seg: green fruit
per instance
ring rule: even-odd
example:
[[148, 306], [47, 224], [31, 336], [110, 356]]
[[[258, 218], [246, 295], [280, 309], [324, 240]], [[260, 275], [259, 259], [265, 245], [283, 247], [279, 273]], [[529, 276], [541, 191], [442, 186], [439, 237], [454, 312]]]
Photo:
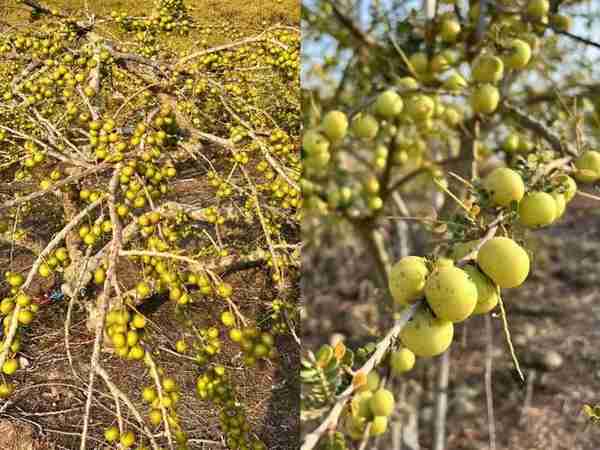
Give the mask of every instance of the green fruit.
[[532, 55], [531, 46], [526, 42], [519, 39], [512, 39], [507, 46], [507, 52], [504, 58], [504, 62], [508, 69], [520, 70], [526, 67], [530, 60]]
[[385, 433], [387, 429], [388, 421], [388, 417], [384, 416], [376, 416], [371, 423], [371, 427], [369, 433], [371, 437], [379, 436]]
[[415, 364], [415, 355], [412, 351], [407, 348], [403, 348], [390, 354], [390, 364], [391, 370], [393, 375], [397, 376], [406, 372], [411, 371]]
[[572, 20], [570, 16], [565, 15], [555, 14], [550, 19], [551, 24], [556, 30], [561, 31], [568, 32], [570, 29], [572, 24]]
[[543, 18], [548, 15], [550, 9], [550, 5], [548, 0], [529, 0], [526, 7], [526, 12], [528, 16], [534, 19], [539, 20]]
[[569, 175], [563, 174], [556, 178], [556, 180], [565, 198], [566, 203], [568, 203], [572, 200], [575, 195], [577, 191], [577, 185], [575, 181]]
[[435, 109], [435, 101], [430, 97], [423, 94], [415, 94], [407, 99], [406, 108], [406, 115], [416, 122], [422, 122], [433, 117]]
[[154, 425], [159, 425], [162, 421], [162, 415], [161, 410], [157, 409], [152, 409], [149, 413], [149, 418], [150, 422]]
[[511, 288], [516, 287], [522, 284], [528, 276], [530, 265], [529, 257], [524, 249], [511, 239], [504, 237], [494, 237], [484, 243], [478, 253], [477, 262], [482, 271], [496, 284], [502, 288]]
[[511, 133], [511, 134], [507, 136], [502, 145], [503, 150], [508, 153], [515, 153], [519, 151], [520, 147], [520, 138], [519, 134], [515, 133]]
[[497, 287], [493, 283], [491, 280], [476, 267], [473, 265], [469, 264], [464, 267], [464, 270], [469, 276], [477, 288], [477, 303], [473, 312], [473, 314], [484, 314], [492, 310], [497, 305], [499, 300]]
[[142, 396], [145, 401], [149, 403], [151, 403], [158, 397], [157, 394], [156, 390], [152, 387], [145, 387], [142, 392]]
[[30, 325], [34, 318], [32, 311], [28, 310], [20, 310], [18, 316], [18, 322], [24, 325]]
[[557, 217], [557, 205], [555, 200], [550, 194], [543, 192], [533, 192], [526, 194], [519, 204], [519, 222], [523, 225], [527, 227], [533, 228], [546, 226], [552, 223]]
[[103, 268], [99, 268], [95, 270], [93, 278], [94, 278], [94, 282], [97, 284], [103, 284], [106, 279], [106, 273], [104, 269]]
[[137, 293], [140, 298], [144, 298], [150, 295], [151, 291], [151, 286], [147, 283], [142, 281], [138, 283], [136, 287], [136, 291]]
[[6, 383], [0, 383], [0, 398], [6, 398], [10, 396], [14, 391], [15, 390], [15, 386], [14, 384]]
[[454, 327], [452, 322], [434, 317], [426, 308], [420, 308], [402, 330], [400, 337], [402, 344], [412, 351], [416, 356], [425, 357], [430, 357], [438, 355], [446, 351], [452, 342]]
[[496, 168], [486, 177], [483, 184], [485, 189], [490, 192], [492, 202], [497, 205], [502, 206], [507, 206], [514, 201], [519, 202], [522, 198], [525, 191], [525, 187], [522, 179], [520, 175], [512, 169], [504, 168]]
[[374, 392], [372, 396], [369, 400], [369, 406], [373, 415], [376, 416], [382, 416], [387, 417], [391, 415], [394, 409], [395, 403], [393, 393], [386, 389], [382, 388]]
[[134, 328], [140, 329], [145, 327], [146, 321], [145, 317], [143, 315], [136, 313], [133, 318], [131, 323]]
[[338, 111], [329, 111], [323, 118], [321, 126], [323, 133], [332, 141], [337, 141], [342, 139], [346, 136], [348, 128], [348, 119], [345, 113]]
[[574, 175], [576, 180], [585, 183], [593, 183], [600, 180], [600, 152], [596, 151], [587, 151], [575, 161], [575, 166], [577, 170]]
[[133, 432], [129, 431], [127, 431], [121, 436], [120, 441], [121, 445], [125, 448], [130, 448], [135, 442], [135, 436]]
[[110, 442], [114, 442], [118, 440], [120, 435], [119, 430], [116, 426], [111, 426], [105, 430], [104, 435], [106, 441]]
[[24, 282], [25, 281], [23, 276], [19, 273], [11, 273], [7, 278], [7, 280], [10, 286], [13, 287], [17, 288], [21, 286]]
[[351, 404], [351, 409], [354, 416], [360, 417], [369, 420], [373, 417], [370, 406], [370, 400], [374, 393], [368, 390], [358, 392], [353, 396]]
[[466, 272], [459, 268], [454, 266], [445, 265], [436, 269], [428, 278], [424, 289], [427, 302], [438, 318], [453, 322], [461, 322], [471, 315], [477, 302], [477, 288]]
[[482, 54], [475, 59], [472, 66], [472, 77], [475, 82], [496, 84], [502, 79], [504, 72], [504, 65], [502, 60], [496, 56], [488, 54]]
[[452, 91], [460, 91], [467, 87], [467, 83], [465, 79], [458, 73], [453, 73], [445, 80], [443, 85], [445, 89]]
[[401, 112], [403, 108], [403, 102], [401, 97], [395, 92], [391, 90], [387, 90], [379, 95], [376, 100], [374, 106], [376, 114], [380, 115], [382, 117], [387, 119], [392, 118], [398, 116]]
[[48, 265], [49, 264], [43, 263], [42, 263], [39, 268], [38, 271], [39, 275], [43, 277], [49, 277], [52, 272], [52, 271]]
[[227, 327], [231, 327], [235, 325], [235, 318], [234, 314], [229, 311], [224, 311], [221, 315], [221, 322]]
[[369, 140], [374, 139], [377, 135], [379, 129], [379, 125], [377, 120], [372, 116], [368, 114], [364, 113], [358, 113], [352, 120], [351, 128], [353, 133], [356, 137]]
[[497, 88], [490, 84], [483, 84], [474, 88], [470, 98], [470, 104], [474, 112], [478, 114], [491, 114], [497, 109], [500, 99], [500, 94]]
[[455, 19], [451, 18], [446, 18], [441, 22], [440, 27], [439, 34], [442, 41], [449, 43], [455, 42], [461, 31], [461, 27], [459, 22]]
[[7, 375], [13, 375], [19, 368], [19, 363], [17, 359], [9, 359], [4, 362], [4, 363], [2, 367], [2, 372]]
[[422, 52], [418, 52], [411, 55], [409, 59], [410, 64], [414, 70], [418, 74], [423, 74], [427, 72], [429, 68], [429, 62], [427, 54]]
[[303, 147], [306, 152], [310, 155], [318, 154], [327, 153], [329, 149], [330, 143], [323, 135], [318, 132], [313, 130], [309, 130], [304, 134], [303, 141]]
[[566, 209], [566, 199], [564, 194], [556, 192], [552, 192], [551, 195], [553, 198], [556, 204], [556, 216], [555, 220], [557, 220], [562, 217]]
[[173, 392], [177, 389], [177, 385], [175, 380], [174, 379], [169, 377], [165, 377], [162, 381], [162, 385], [165, 391], [168, 392]]
[[396, 82], [396, 86], [403, 91], [413, 91], [417, 89], [418, 89], [419, 85], [418, 81], [414, 78], [410, 77], [402, 77]]
[[422, 297], [425, 284], [429, 272], [424, 258], [416, 256], [408, 256], [401, 259], [392, 266], [389, 278], [389, 288], [395, 302], [399, 304], [407, 304], [415, 301]]

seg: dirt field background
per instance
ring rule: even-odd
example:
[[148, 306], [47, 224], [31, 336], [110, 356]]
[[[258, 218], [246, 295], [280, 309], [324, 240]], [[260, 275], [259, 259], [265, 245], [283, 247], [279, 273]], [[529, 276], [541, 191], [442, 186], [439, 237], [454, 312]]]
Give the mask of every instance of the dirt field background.
[[[43, 307], [23, 338], [23, 354], [28, 366], [15, 377], [17, 392], [8, 402], [0, 405], [0, 450], [31, 450], [78, 449], [89, 366], [93, 337], [86, 329], [84, 305], [76, 306], [70, 333], [74, 373], [70, 368], [65, 352], [64, 333], [65, 301]], [[265, 363], [252, 370], [244, 369], [239, 352], [225, 338], [218, 361], [235, 363], [233, 380], [253, 430], [272, 449], [288, 450], [297, 448], [299, 427], [297, 414], [299, 399], [298, 371], [299, 357], [298, 347], [291, 338], [281, 337], [276, 340], [279, 357], [277, 364]], [[242, 2], [238, 0], [196, 0], [186, 2], [198, 28], [194, 29], [187, 38], [174, 38], [171, 45], [184, 52], [201, 44], [207, 47], [235, 41], [243, 37], [254, 36], [275, 24], [299, 26], [299, 6], [296, 0], [261, 0]], [[158, 351], [154, 357], [167, 373], [176, 378], [185, 394], [177, 410], [188, 433], [190, 449], [223, 449], [216, 411], [209, 402], [202, 402], [195, 396], [195, 381], [199, 371], [193, 363], [165, 351]], [[245, 296], [235, 299], [243, 314], [253, 318], [261, 315], [275, 294], [268, 276], [260, 268], [232, 274], [225, 280]], [[136, 406], [144, 413], [148, 408], [141, 403], [141, 388], [148, 383], [143, 364], [128, 362], [106, 353], [103, 357], [103, 365], [124, 392], [136, 401]], [[180, 328], [171, 310], [174, 306], [167, 302], [151, 315], [148, 338], [152, 347], [173, 348], [175, 341], [181, 337]], [[106, 15], [113, 10], [139, 13], [140, 5], [151, 2], [117, 1], [55, 0], [42, 2], [47, 6], [74, 11], [87, 5], [91, 14]], [[102, 437], [103, 429], [114, 421], [112, 397], [104, 392], [96, 396], [98, 400], [93, 405], [89, 448], [108, 448]], [[27, 20], [28, 9], [12, 1], [0, 3], [0, 22], [18, 24]], [[52, 214], [41, 216], [33, 214], [27, 226], [41, 235], [51, 236], [60, 224]], [[193, 183], [186, 186], [178, 185], [175, 194], [178, 201], [192, 204], [202, 201], [198, 194], [203, 188]], [[206, 317], [217, 317], [220, 310], [217, 305], [202, 304], [195, 307], [194, 315], [198, 324], [207, 323]], [[13, 253], [12, 268], [24, 270], [31, 266], [33, 259], [27, 252]], [[0, 244], [0, 267], [9, 268], [11, 248]], [[4, 194], [13, 174], [1, 173], [0, 185]], [[38, 295], [48, 289], [50, 285], [38, 285], [33, 288]], [[44, 210], [50, 211], [57, 206], [50, 203]], [[0, 285], [0, 295], [6, 292], [6, 285]], [[127, 285], [127, 274], [122, 279]], [[227, 333], [223, 326], [221, 336]]]

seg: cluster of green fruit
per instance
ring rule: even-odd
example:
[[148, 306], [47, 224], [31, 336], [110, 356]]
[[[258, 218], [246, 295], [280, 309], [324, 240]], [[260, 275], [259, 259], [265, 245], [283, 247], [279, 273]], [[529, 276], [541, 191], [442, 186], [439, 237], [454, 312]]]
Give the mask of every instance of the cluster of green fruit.
[[84, 244], [88, 246], [92, 246], [101, 239], [102, 236], [110, 234], [112, 231], [112, 223], [109, 219], [104, 219], [100, 217], [90, 226], [88, 225], [83, 225], [79, 228], [78, 233]]
[[176, 406], [181, 397], [177, 383], [175, 379], [171, 377], [164, 377], [161, 369], [158, 370], [161, 380], [161, 393], [153, 386], [147, 386], [142, 389], [142, 398], [151, 408], [148, 413], [148, 417], [151, 424], [157, 427], [162, 423], [164, 419], [162, 413], [161, 407], [165, 409], [166, 417], [170, 429], [181, 449], [186, 448], [187, 436], [182, 429], [178, 415], [177, 416]]
[[156, 4], [157, 12], [148, 17], [131, 17], [124, 13], [119, 13], [116, 11], [111, 11], [111, 17], [126, 31], [136, 31], [139, 33], [154, 33], [160, 30], [165, 32], [178, 31], [182, 34], [187, 34], [192, 26], [191, 21], [187, 15], [187, 10], [183, 0], [159, 0]]
[[[133, 447], [136, 441], [136, 434], [132, 431], [126, 431], [121, 434], [118, 427], [112, 426], [106, 429], [104, 433], [104, 437], [107, 442], [111, 443], [119, 443], [121, 448], [125, 448], [125, 449]], [[147, 447], [138, 447], [138, 450], [143, 449]]]
[[141, 339], [146, 324], [146, 320], [144, 316], [138, 313], [131, 314], [127, 308], [114, 308], [109, 311], [106, 317], [106, 332], [118, 356], [132, 360], [143, 360], [145, 355], [145, 350], [142, 344]]
[[[221, 350], [221, 342], [218, 328], [214, 327], [194, 329], [197, 338], [193, 340], [192, 348], [195, 353], [194, 358], [200, 366], [207, 364], [219, 354]], [[188, 352], [189, 348], [187, 343], [184, 339], [176, 340], [175, 347], [178, 352], [184, 354]]]
[[270, 328], [274, 335], [284, 335], [290, 331], [290, 323], [287, 321], [291, 321], [295, 318], [296, 312], [293, 304], [281, 299], [274, 299], [271, 303], [269, 316], [270, 322]]
[[226, 442], [228, 449], [235, 450], [266, 450], [266, 446], [257, 438], [251, 436], [250, 427], [246, 419], [245, 413], [242, 407], [235, 399], [235, 393], [227, 376], [225, 368], [219, 364], [207, 370], [198, 377], [196, 384], [197, 395], [204, 400], [209, 400], [214, 402], [222, 408], [219, 414], [222, 429], [226, 437]]
[[41, 263], [38, 269], [38, 274], [43, 277], [49, 277], [55, 270], [59, 269], [63, 270], [69, 266], [71, 262], [67, 249], [64, 247], [59, 247], [51, 252], [46, 261]]
[[[477, 252], [475, 263], [468, 263], [459, 268], [451, 258], [440, 258], [432, 264], [422, 257], [410, 256], [400, 259], [391, 269], [389, 287], [395, 302], [400, 305], [406, 305], [425, 297], [426, 307], [419, 308], [411, 321], [402, 330], [400, 338], [405, 347], [418, 356], [426, 357], [438, 355], [447, 349], [453, 338], [454, 323], [462, 322], [473, 314], [483, 314], [492, 310], [499, 303], [500, 288], [513, 288], [522, 284], [528, 275], [530, 263], [528, 253], [509, 237], [493, 237], [483, 243]], [[460, 260], [479, 246], [479, 242], [475, 241], [455, 249], [453, 257]]]
[[[571, 177], [563, 173], [553, 175], [547, 187], [548, 192], [541, 190], [533, 190], [525, 193], [525, 185], [521, 176], [517, 171], [509, 168], [501, 167], [493, 170], [482, 182], [482, 186], [486, 191], [493, 206], [507, 207], [518, 204], [518, 219], [520, 224], [529, 228], [537, 228], [552, 224], [564, 214], [566, 206], [572, 199], [577, 191], [577, 184]], [[578, 161], [585, 157], [584, 154]]]
[[23, 160], [21, 163], [21, 168], [15, 172], [15, 181], [22, 181], [30, 177], [33, 169], [41, 165], [46, 159], [46, 153], [39, 148], [34, 142], [29, 140], [24, 143], [24, 147], [27, 152], [27, 156]]
[[[244, 354], [243, 363], [248, 367], [253, 367], [260, 359], [265, 358], [273, 359], [276, 355], [275, 341], [271, 333], [265, 332], [261, 332], [258, 327], [250, 326], [243, 328], [231, 328], [229, 332], [229, 336], [232, 341], [239, 344]], [[229, 327], [233, 327], [235, 319], [231, 313], [226, 312], [221, 315], [222, 322]]]
[[[5, 272], [5, 278], [10, 287], [10, 295], [0, 300], [0, 314], [4, 316], [2, 323], [3, 327], [3, 336], [7, 336], [14, 314], [17, 313], [17, 322], [18, 326], [27, 326], [31, 324], [39, 310], [39, 306], [32, 302], [31, 297], [20, 289], [25, 280], [21, 274], [16, 272]], [[16, 353], [20, 350], [21, 346], [20, 338], [16, 336], [11, 343], [9, 350], [10, 352], [2, 367], [2, 373], [8, 376], [13, 375], [20, 367]], [[14, 390], [14, 384], [4, 382], [0, 384], [0, 396], [8, 397]], [[19, 308], [18, 313], [14, 310], [17, 304]], [[4, 340], [1, 340], [0, 345], [4, 346]]]
[[[344, 418], [345, 430], [352, 439], [358, 440], [362, 440], [368, 427], [368, 434], [371, 438], [385, 433], [387, 429], [389, 416], [391, 416], [395, 407], [395, 400], [392, 392], [384, 388], [379, 387], [379, 376], [371, 376], [369, 381], [363, 385], [353, 397], [350, 403], [348, 411]], [[376, 375], [375, 371], [371, 373]]]

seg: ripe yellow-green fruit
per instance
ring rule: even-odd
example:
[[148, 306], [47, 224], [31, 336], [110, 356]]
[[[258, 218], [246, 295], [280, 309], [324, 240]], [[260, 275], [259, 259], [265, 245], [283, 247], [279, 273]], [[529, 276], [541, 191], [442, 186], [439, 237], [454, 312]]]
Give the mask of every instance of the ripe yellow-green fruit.
[[556, 178], [556, 182], [561, 191], [564, 196], [567, 204], [569, 203], [575, 195], [577, 191], [577, 185], [574, 179], [565, 174], [562, 174]]
[[530, 60], [532, 55], [531, 47], [526, 41], [519, 39], [512, 39], [506, 47], [506, 53], [503, 58], [506, 67], [510, 69], [520, 70], [526, 67]]
[[177, 389], [177, 385], [175, 380], [174, 379], [169, 377], [165, 377], [162, 381], [162, 383], [163, 387], [166, 392], [173, 392]]
[[227, 327], [231, 327], [235, 325], [235, 317], [233, 313], [229, 311], [224, 311], [221, 315], [221, 322]]
[[441, 21], [439, 32], [440, 37], [444, 42], [451, 43], [455, 42], [457, 38], [461, 31], [461, 27], [459, 22], [453, 18], [447, 18]]
[[421, 122], [425, 121], [433, 116], [435, 109], [435, 101], [430, 97], [423, 94], [415, 94], [408, 98], [406, 102], [406, 115], [416, 122]]
[[459, 73], [453, 72], [455, 73], [450, 74], [443, 84], [444, 88], [451, 91], [460, 91], [467, 87], [467, 83], [465, 79]]
[[39, 268], [38, 271], [39, 275], [43, 277], [48, 277], [51, 273], [52, 272], [50, 268], [47, 263], [42, 263]]
[[10, 396], [14, 391], [15, 390], [15, 386], [14, 384], [6, 383], [0, 383], [0, 398], [6, 398]]
[[187, 343], [182, 339], [178, 340], [177, 340], [175, 344], [175, 348], [178, 353], [184, 353], [187, 351], [188, 347]]
[[152, 409], [149, 413], [149, 418], [150, 422], [154, 425], [159, 425], [162, 421], [162, 415], [161, 410], [157, 409]]
[[471, 315], [477, 302], [477, 288], [466, 272], [459, 268], [454, 266], [445, 265], [437, 268], [433, 272], [428, 278], [424, 289], [427, 302], [438, 318], [453, 322], [461, 322]]
[[12, 375], [17, 371], [19, 367], [19, 363], [17, 359], [9, 359], [4, 362], [4, 363], [2, 367], [2, 372], [7, 375]]
[[523, 197], [525, 191], [525, 187], [521, 176], [514, 170], [507, 168], [496, 168], [486, 177], [483, 184], [485, 189], [490, 192], [492, 202], [496, 205], [503, 206], [507, 206], [514, 201], [519, 202]]
[[400, 335], [401, 342], [405, 346], [417, 356], [424, 357], [430, 357], [438, 355], [446, 351], [452, 342], [454, 329], [453, 323], [433, 316], [430, 311], [425, 308], [420, 308], [403, 329]]
[[136, 291], [138, 295], [140, 298], [144, 298], [148, 296], [151, 292], [151, 288], [149, 284], [145, 282], [142, 281], [138, 283], [136, 287]]
[[391, 415], [393, 411], [395, 403], [394, 397], [391, 391], [381, 388], [374, 392], [372, 396], [369, 400], [369, 406], [373, 415], [376, 416], [382, 416], [387, 417]]
[[392, 118], [399, 115], [402, 111], [403, 107], [403, 103], [402, 99], [396, 92], [391, 90], [387, 90], [379, 95], [376, 100], [374, 106], [376, 114], [380, 115], [382, 117], [387, 119]]
[[369, 402], [373, 395], [373, 392], [368, 390], [357, 392], [353, 397], [351, 403], [351, 410], [353, 415], [364, 418], [370, 420], [373, 416], [370, 406]]
[[519, 222], [526, 227], [535, 228], [550, 225], [557, 217], [557, 207], [556, 202], [552, 196], [545, 192], [533, 192], [526, 194], [519, 204]]
[[120, 436], [119, 429], [115, 426], [111, 426], [105, 430], [104, 435], [106, 441], [110, 442], [114, 442], [118, 440]]
[[411, 77], [401, 77], [403, 78], [399, 78], [396, 82], [396, 86], [403, 91], [413, 91], [417, 89], [418, 89], [419, 85], [418, 81], [415, 78]]
[[322, 121], [321, 126], [323, 133], [332, 141], [337, 141], [342, 139], [346, 136], [349, 124], [346, 114], [340, 111], [333, 111], [329, 111], [329, 112], [325, 114]]
[[418, 52], [411, 55], [409, 59], [410, 64], [414, 70], [418, 74], [423, 74], [427, 72], [429, 68], [429, 62], [427, 54], [422, 52]]
[[593, 183], [600, 180], [600, 152], [596, 151], [587, 151], [575, 161], [575, 166], [577, 170], [574, 175], [576, 180], [585, 183]]
[[352, 120], [351, 128], [354, 135], [359, 138], [366, 139], [374, 139], [377, 135], [379, 128], [379, 123], [374, 117], [369, 114], [365, 113], [358, 113]]
[[131, 322], [132, 326], [135, 328], [140, 329], [145, 327], [146, 321], [145, 317], [143, 315], [136, 313], [133, 318]]
[[550, 5], [548, 0], [529, 0], [526, 7], [526, 12], [528, 16], [534, 19], [539, 20], [543, 18], [548, 15], [550, 9]]
[[95, 270], [94, 275], [94, 282], [97, 284], [103, 284], [106, 278], [106, 273], [104, 269], [103, 268], [99, 268]]
[[127, 431], [121, 436], [120, 441], [122, 447], [126, 448], [130, 448], [135, 442], [135, 436], [133, 432], [129, 431]]
[[371, 423], [371, 425], [369, 433], [371, 437], [379, 436], [385, 433], [387, 429], [388, 422], [388, 418], [385, 416], [376, 416]]
[[413, 352], [407, 348], [402, 348], [402, 349], [392, 352], [390, 356], [390, 364], [392, 375], [398, 376], [399, 375], [409, 371], [414, 367], [415, 363], [415, 356]]
[[497, 88], [491, 84], [483, 84], [474, 88], [470, 98], [470, 104], [474, 112], [480, 114], [491, 114], [497, 109], [500, 99], [500, 94]]
[[490, 279], [475, 266], [468, 263], [464, 268], [464, 270], [469, 276], [476, 286], [477, 290], [477, 302], [473, 314], [484, 314], [492, 310], [497, 305], [499, 300], [497, 288]]
[[570, 29], [572, 24], [572, 20], [570, 16], [557, 14], [551, 16], [550, 21], [551, 24], [556, 30], [568, 32]]
[[511, 134], [507, 136], [505, 140], [503, 141], [502, 148], [505, 152], [510, 153], [515, 153], [519, 151], [520, 147], [520, 138], [519, 134], [515, 133], [511, 133]]
[[478, 253], [477, 262], [482, 271], [496, 284], [502, 288], [511, 288], [516, 287], [522, 284], [528, 276], [530, 267], [530, 261], [527, 252], [512, 239], [504, 237], [494, 237], [484, 243]]
[[10, 286], [13, 287], [20, 287], [24, 282], [25, 281], [23, 276], [19, 273], [10, 273], [12, 274], [8, 275], [7, 280]]
[[330, 144], [329, 140], [320, 133], [314, 130], [309, 130], [304, 134], [303, 139], [303, 147], [305, 151], [309, 154], [317, 154], [324, 153], [328, 152]]
[[502, 79], [504, 72], [504, 65], [502, 60], [495, 55], [487, 54], [482, 54], [473, 61], [472, 68], [472, 77], [475, 82], [484, 83], [491, 83], [496, 84]]
[[18, 322], [24, 325], [28, 325], [33, 321], [34, 317], [32, 311], [28, 310], [20, 310], [18, 316]]
[[142, 396], [145, 401], [149, 403], [151, 403], [158, 397], [157, 394], [156, 390], [152, 387], [145, 387], [142, 392]]
[[553, 198], [556, 204], [556, 216], [555, 221], [562, 217], [565, 211], [566, 207], [566, 199], [564, 193], [552, 192], [551, 195]]
[[429, 271], [424, 258], [416, 256], [408, 256], [401, 259], [392, 266], [389, 278], [389, 288], [394, 301], [399, 304], [406, 304], [411, 303], [417, 300], [423, 295], [423, 291]]

